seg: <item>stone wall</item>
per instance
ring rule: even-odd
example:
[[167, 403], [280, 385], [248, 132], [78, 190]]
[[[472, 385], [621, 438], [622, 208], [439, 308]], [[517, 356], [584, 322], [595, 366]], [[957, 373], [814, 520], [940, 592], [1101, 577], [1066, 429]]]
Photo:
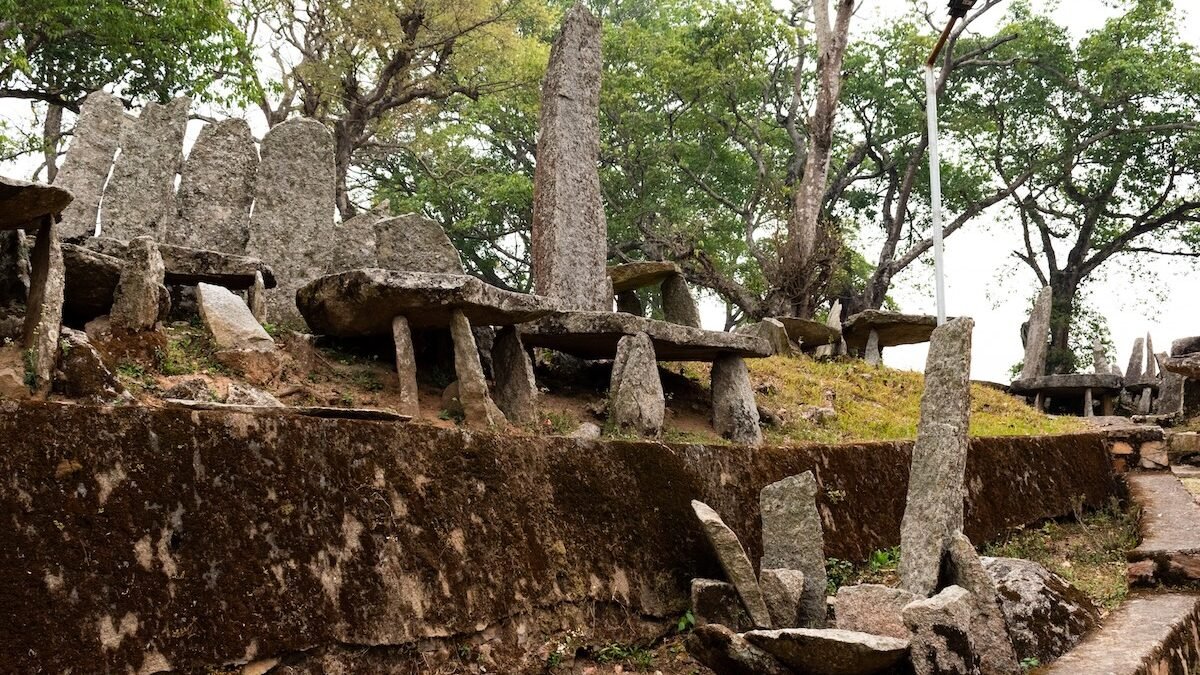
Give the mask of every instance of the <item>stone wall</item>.
[[[0, 405], [0, 521], [0, 659], [16, 672], [59, 671], [85, 664], [94, 671], [202, 670], [278, 657], [302, 672], [431, 672], [465, 646], [506, 673], [540, 669], [539, 647], [568, 627], [586, 630], [590, 639], [628, 642], [662, 629], [685, 611], [690, 578], [720, 574], [688, 507], [694, 497], [713, 505], [745, 541], [753, 561], [761, 556], [756, 495], [763, 485], [808, 469], [817, 476], [828, 555], [855, 560], [898, 542], [911, 443], [749, 449], [477, 434], [397, 423], [140, 408], [113, 408], [6, 402]], [[1057, 437], [973, 440], [967, 468], [967, 535], [981, 543], [1012, 526], [1070, 513], [1077, 500], [1099, 506], [1117, 491], [1104, 441], [1098, 434]]]

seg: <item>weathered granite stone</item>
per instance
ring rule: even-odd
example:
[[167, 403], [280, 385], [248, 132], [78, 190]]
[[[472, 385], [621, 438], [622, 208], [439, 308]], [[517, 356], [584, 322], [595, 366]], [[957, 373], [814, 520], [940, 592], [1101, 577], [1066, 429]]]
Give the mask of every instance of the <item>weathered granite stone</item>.
[[841, 332], [849, 350], [854, 353], [861, 353], [864, 349], [872, 331], [876, 332], [879, 348], [927, 342], [937, 323], [936, 317], [929, 315], [913, 315], [881, 310], [865, 310], [847, 318]]
[[936, 588], [944, 552], [951, 536], [963, 529], [964, 477], [966, 461], [970, 398], [969, 385], [972, 318], [957, 318], [939, 327], [932, 333], [925, 371], [925, 388], [921, 401], [917, 438], [913, 448], [906, 505], [901, 530], [901, 556], [899, 568], [901, 587], [919, 596], [928, 597]]
[[280, 408], [285, 407], [278, 399], [269, 393], [241, 383], [234, 382], [229, 384], [227, 393], [224, 403], [228, 405], [242, 405], [260, 407], [273, 407]]
[[61, 376], [58, 381], [59, 387], [66, 396], [73, 398], [84, 398], [100, 400], [111, 400], [119, 398], [127, 394], [126, 389], [105, 363], [99, 352], [92, 346], [85, 333], [63, 327], [60, 340], [60, 369]]
[[1174, 356], [1169, 358], [1163, 365], [1165, 370], [1179, 374], [1186, 378], [1193, 380], [1200, 380], [1200, 353], [1192, 353], [1179, 356]]
[[326, 257], [327, 263], [324, 271], [328, 274], [334, 274], [354, 269], [380, 267], [377, 261], [376, 223], [388, 217], [388, 204], [382, 203], [371, 209], [360, 213], [336, 225], [333, 229], [337, 244], [331, 248]]
[[649, 336], [643, 333], [621, 338], [614, 361], [609, 392], [608, 410], [610, 422], [621, 428], [632, 428], [643, 434], [657, 436], [661, 431], [665, 415], [665, 398], [660, 379], [653, 344]]
[[780, 320], [773, 318], [764, 318], [762, 321], [739, 326], [734, 330], [738, 333], [756, 336], [766, 341], [770, 347], [773, 354], [787, 356], [795, 354], [800, 348], [793, 343], [785, 326]]
[[452, 274], [463, 274], [463, 268], [459, 254], [441, 226], [437, 223], [418, 214], [411, 213], [377, 221], [374, 225], [376, 244], [376, 267], [387, 269]]
[[970, 605], [971, 609], [970, 632], [975, 651], [979, 658], [983, 673], [1020, 673], [1021, 669], [1012, 643], [1007, 633], [1005, 618], [1000, 606], [995, 584], [983, 566], [970, 540], [959, 531], [951, 536], [943, 566], [942, 582], [962, 587], [970, 593]]
[[690, 505], [699, 520], [705, 536], [716, 555], [719, 563], [729, 580], [735, 587], [755, 626], [771, 627], [770, 614], [752, 566], [737, 536], [723, 521], [715, 511], [700, 501], [692, 500]]
[[0, 230], [22, 229], [31, 230], [41, 226], [42, 220], [46, 217], [61, 213], [72, 201], [72, 194], [59, 187], [0, 176]]
[[823, 536], [821, 518], [815, 501], [818, 487], [811, 471], [787, 477], [761, 489], [759, 500], [762, 523], [763, 555], [761, 564], [762, 568], [793, 569], [802, 572], [806, 580], [799, 618], [801, 627], [821, 627], [825, 625], [826, 607], [826, 578]]
[[815, 356], [819, 357], [827, 357], [844, 355], [847, 351], [847, 347], [843, 332], [843, 325], [841, 319], [842, 307], [840, 301], [835, 300], [831, 308], [826, 321], [826, 325], [830, 330], [835, 331], [839, 337], [837, 343], [831, 342], [816, 349]]
[[136, 120], [122, 126], [119, 144], [121, 151], [116, 160], [111, 177], [105, 187], [100, 219], [103, 236], [124, 240], [147, 235], [161, 240], [167, 227], [175, 217], [175, 178], [183, 162], [183, 141], [190, 103], [188, 97], [179, 97], [164, 105], [149, 102]]
[[745, 609], [736, 588], [730, 583], [709, 579], [696, 578], [692, 580], [690, 588], [691, 606], [696, 627], [713, 623], [722, 625], [737, 632], [753, 629], [754, 625]]
[[1151, 335], [1147, 333], [1145, 339], [1145, 367], [1141, 378], [1143, 382], [1153, 381], [1158, 377], [1156, 359]]
[[213, 402], [217, 400], [207, 381], [201, 378], [192, 378], [173, 385], [162, 392], [162, 399], [201, 401]]
[[28, 373], [22, 349], [18, 345], [0, 343], [0, 399], [25, 399], [30, 397], [31, 392], [27, 382]]
[[[277, 284], [271, 267], [259, 259], [247, 256], [156, 242], [165, 268], [165, 282], [169, 285], [186, 285], [193, 286], [200, 283], [219, 285], [234, 290], [250, 289], [253, 285], [257, 274], [262, 276], [265, 288], [272, 288]], [[81, 244], [93, 251], [118, 258], [126, 258], [128, 242], [101, 236], [83, 240]]]
[[254, 206], [247, 247], [249, 253], [270, 265], [280, 280], [279, 287], [267, 293], [267, 304], [274, 320], [283, 324], [298, 323], [300, 318], [295, 305], [296, 290], [323, 273], [331, 246], [325, 238], [333, 233], [333, 217], [335, 201], [335, 179], [332, 136], [320, 122], [307, 118], [295, 118], [274, 126], [263, 138], [260, 149], [261, 158], [254, 188]]
[[219, 349], [254, 349], [262, 351], [275, 351], [275, 342], [253, 316], [246, 304], [232, 292], [222, 287], [203, 283], [198, 285], [196, 295], [200, 314]]
[[470, 426], [483, 428], [503, 425], [506, 421], [504, 415], [492, 400], [479, 358], [479, 351], [468, 319], [461, 310], [454, 310], [451, 315], [450, 327], [454, 345], [455, 372], [458, 378], [459, 397], [464, 409], [466, 423]]
[[1009, 636], [1019, 659], [1035, 659], [1044, 664], [1066, 653], [1101, 622], [1099, 610], [1088, 596], [1061, 577], [1050, 572], [1035, 562], [1020, 559], [983, 557], [980, 562], [996, 585]]
[[1025, 379], [1045, 375], [1045, 365], [1048, 348], [1048, 342], [1052, 305], [1052, 290], [1048, 285], [1040, 290], [1031, 313], [1025, 339], [1025, 349], [1024, 362], [1019, 379]]
[[63, 211], [60, 225], [63, 238], [90, 236], [95, 233], [99, 207], [105, 183], [108, 178], [118, 146], [125, 109], [120, 101], [103, 90], [89, 93], [80, 110], [68, 151], [53, 183], [70, 191], [76, 199]]
[[590, 422], [582, 422], [574, 431], [567, 435], [572, 438], [587, 439], [599, 439], [602, 435], [602, 430], [600, 426]]
[[635, 291], [618, 291], [616, 297], [617, 311], [626, 313], [641, 317], [645, 315], [645, 310], [638, 295]]
[[[919, 599], [904, 608], [903, 617], [905, 624], [911, 631], [910, 657], [915, 675], [981, 675], [981, 663], [971, 631], [971, 593], [962, 587], [951, 585], [931, 598]], [[997, 673], [1021, 673], [1019, 668], [1013, 670], [987, 671]]]
[[736, 355], [721, 355], [713, 363], [711, 373], [711, 385], [713, 424], [717, 432], [735, 443], [756, 446], [763, 442], [755, 396], [744, 359]]
[[1100, 337], [1095, 337], [1093, 343], [1092, 349], [1093, 355], [1093, 370], [1095, 374], [1108, 374], [1110, 370], [1106, 352], [1104, 345]]
[[401, 402], [398, 412], [415, 417], [419, 412], [419, 404], [418, 387], [416, 377], [416, 362], [410, 327], [406, 318], [402, 316], [395, 316], [392, 322], [392, 332], [395, 350], [396, 367], [399, 387], [399, 395]]
[[264, 282], [263, 276], [261, 272], [255, 272], [255, 279], [253, 284], [246, 292], [246, 297], [247, 305], [250, 310], [252, 315], [260, 324], [266, 321], [267, 317], [266, 296], [265, 297], [266, 288]]
[[794, 675], [793, 671], [789, 670], [771, 655], [746, 641], [746, 639], [721, 624], [712, 623], [695, 628], [686, 639], [685, 646], [688, 652], [693, 658], [720, 675]]
[[246, 122], [240, 119], [227, 119], [203, 126], [183, 166], [178, 195], [178, 218], [162, 235], [166, 242], [196, 248], [237, 254], [244, 253], [249, 235], [249, 218], [259, 158], [254, 139]]
[[800, 627], [804, 624], [802, 607], [805, 585], [805, 575], [797, 570], [764, 568], [760, 571], [759, 582], [773, 625], [782, 628]]
[[1135, 341], [1124, 377], [1130, 382], [1134, 382], [1140, 379], [1143, 372], [1144, 364], [1143, 360], [1144, 356], [1144, 338], [1139, 337]]
[[697, 328], [701, 327], [699, 313], [694, 299], [682, 274], [668, 276], [662, 283], [661, 288], [662, 307], [665, 320], [671, 323]]
[[639, 261], [607, 267], [607, 274], [613, 286], [614, 293], [618, 294], [643, 288], [659, 285], [668, 277], [682, 273], [679, 267], [676, 263], [668, 261]]
[[520, 333], [514, 327], [508, 327], [497, 334], [491, 351], [496, 393], [495, 401], [508, 420], [515, 424], [527, 424], [536, 421], [537, 415], [538, 392], [535, 380], [532, 362], [521, 341]]
[[1162, 378], [1159, 390], [1159, 397], [1155, 402], [1155, 413], [1169, 415], [1183, 412], [1184, 400], [1184, 391], [1186, 379], [1178, 373], [1169, 370], [1164, 366], [1170, 358], [1165, 351], [1155, 356], [1161, 369]]
[[30, 255], [30, 287], [27, 301], [22, 344], [29, 361], [26, 365], [32, 380], [32, 388], [35, 393], [44, 396], [49, 393], [59, 350], [59, 337], [62, 322], [65, 272], [57, 225], [46, 217], [45, 222], [37, 231], [35, 243]]
[[770, 348], [764, 340], [749, 335], [719, 331], [708, 331], [613, 311], [557, 311], [522, 327], [523, 340], [527, 346], [540, 347], [557, 350], [583, 359], [610, 359], [615, 356], [619, 342], [624, 337], [644, 333], [651, 337], [657, 358], [664, 361], [715, 361], [722, 353], [735, 354], [752, 358], [770, 356]]
[[1173, 340], [1170, 355], [1173, 357], [1178, 357], [1194, 353], [1200, 353], [1200, 336], [1194, 336]]
[[114, 294], [111, 316], [112, 327], [116, 330], [132, 333], [152, 330], [161, 316], [162, 297], [167, 293], [164, 284], [165, 268], [155, 240], [149, 236], [140, 236], [130, 241], [118, 284]]
[[909, 644], [907, 640], [834, 629], [812, 629], [795, 628], [775, 630], [756, 630], [745, 633], [743, 637], [751, 644], [769, 653], [785, 665], [798, 673], [810, 673], [826, 675], [860, 675], [885, 672], [901, 663], [908, 653]]
[[881, 365], [882, 361], [881, 350], [879, 343], [879, 337], [877, 331], [872, 330], [869, 334], [867, 342], [865, 346], [863, 358], [868, 365], [875, 366]]
[[903, 639], [909, 638], [910, 632], [903, 622], [902, 613], [905, 606], [919, 598], [906, 590], [875, 584], [861, 584], [850, 586], [842, 586], [837, 591], [835, 609], [836, 628], [843, 630], [857, 631]]
[[820, 347], [839, 343], [841, 339], [840, 323], [835, 327], [812, 320], [795, 317], [781, 316], [773, 318], [784, 326], [788, 335], [799, 347], [802, 351], [811, 352], [816, 350]]
[[562, 300], [566, 309], [611, 311], [613, 294], [609, 290], [606, 271], [607, 233], [598, 172], [599, 140], [599, 96], [601, 79], [600, 22], [581, 4], [575, 4], [564, 16], [561, 32], [554, 42], [542, 88], [534, 190], [532, 233], [532, 270], [536, 293]]

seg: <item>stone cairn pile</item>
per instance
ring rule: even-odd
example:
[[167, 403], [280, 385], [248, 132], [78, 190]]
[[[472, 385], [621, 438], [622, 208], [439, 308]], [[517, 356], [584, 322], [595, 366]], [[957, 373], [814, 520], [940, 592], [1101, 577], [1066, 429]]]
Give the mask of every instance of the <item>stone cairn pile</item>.
[[760, 494], [763, 554], [758, 575], [735, 534], [708, 505], [693, 501], [693, 510], [729, 582], [696, 578], [691, 587], [697, 627], [686, 643], [690, 654], [719, 674], [764, 673], [775, 675], [898, 673], [1014, 674], [1023, 672], [1022, 663], [1046, 663], [1063, 654], [1099, 622], [1099, 612], [1086, 596], [1037, 564], [1019, 559], [980, 558], [964, 533], [964, 477], [968, 447], [970, 347], [973, 322], [964, 317], [933, 331], [901, 535], [899, 588], [870, 584], [841, 587], [834, 598], [827, 598], [819, 483], [810, 471], [767, 486]]

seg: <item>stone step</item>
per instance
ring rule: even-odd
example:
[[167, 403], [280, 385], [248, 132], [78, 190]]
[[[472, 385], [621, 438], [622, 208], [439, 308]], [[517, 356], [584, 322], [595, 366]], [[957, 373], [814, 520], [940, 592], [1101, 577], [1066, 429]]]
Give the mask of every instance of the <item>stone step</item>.
[[1187, 584], [1200, 580], [1200, 508], [1193, 496], [1173, 473], [1133, 473], [1126, 476], [1132, 500], [1142, 509], [1140, 525], [1141, 543], [1127, 554], [1127, 575], [1131, 585], [1140, 586]]
[[1040, 672], [1049, 675], [1185, 675], [1194, 671], [1200, 663], [1200, 595], [1189, 593], [1148, 594], [1132, 596], [1107, 618], [1103, 628], [1087, 637], [1075, 648]]

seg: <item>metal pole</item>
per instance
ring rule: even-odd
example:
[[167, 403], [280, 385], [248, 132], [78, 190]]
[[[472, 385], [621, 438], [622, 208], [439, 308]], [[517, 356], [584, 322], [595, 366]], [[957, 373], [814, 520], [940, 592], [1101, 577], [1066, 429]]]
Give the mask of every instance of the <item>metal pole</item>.
[[927, 62], [925, 69], [925, 77], [927, 101], [927, 123], [929, 142], [929, 161], [933, 239], [935, 270], [935, 282], [938, 326], [946, 322], [944, 283], [941, 180], [940, 175], [940, 160], [938, 147], [937, 88], [933, 65]]

